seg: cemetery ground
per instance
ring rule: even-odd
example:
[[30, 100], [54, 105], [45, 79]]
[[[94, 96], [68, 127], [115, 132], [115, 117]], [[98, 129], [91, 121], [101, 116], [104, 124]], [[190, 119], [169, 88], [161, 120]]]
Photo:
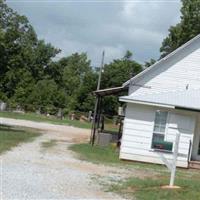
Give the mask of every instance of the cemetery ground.
[[1, 152], [0, 156], [1, 164], [1, 189], [2, 199], [93, 199], [140, 199], [144, 200], [185, 199], [200, 199], [199, 185], [200, 183], [200, 174], [198, 170], [194, 170], [178, 169], [175, 184], [182, 188], [174, 190], [166, 189], [160, 187], [168, 184], [170, 175], [166, 167], [159, 165], [140, 163], [136, 162], [120, 161], [118, 158], [118, 151], [114, 145], [104, 148], [96, 146], [92, 146], [88, 144], [90, 134], [90, 130], [67, 126], [42, 122], [4, 118], [0, 118], [1, 124], [7, 124], [0, 127], [0, 142]]
[[[38, 122], [44, 122], [53, 124], [64, 125], [72, 126], [80, 128], [90, 129], [91, 127], [91, 122], [86, 121], [82, 120], [70, 120], [69, 117], [64, 117], [66, 118], [61, 119], [52, 115], [51, 116], [41, 115], [43, 114], [38, 114], [31, 112], [26, 113], [14, 112], [2, 111], [4, 112], [0, 112], [0, 117], [7, 118], [17, 119], [28, 120]], [[118, 131], [119, 127], [113, 121], [113, 119], [106, 118], [105, 123], [105, 127], [107, 130], [114, 131]], [[87, 115], [89, 113], [83, 113]], [[79, 115], [81, 115], [80, 112]]]
[[9, 118], [17, 119], [21, 119], [33, 121], [40, 122], [46, 122], [55, 124], [66, 125], [73, 126], [81, 128], [87, 128], [87, 129], [91, 128], [91, 123], [87, 122], [81, 122], [77, 120], [69, 120], [68, 118], [62, 119], [62, 120], [53, 116], [48, 117], [44, 115], [33, 113], [25, 113], [9, 112], [3, 111], [5, 112], [0, 112], [0, 117]]

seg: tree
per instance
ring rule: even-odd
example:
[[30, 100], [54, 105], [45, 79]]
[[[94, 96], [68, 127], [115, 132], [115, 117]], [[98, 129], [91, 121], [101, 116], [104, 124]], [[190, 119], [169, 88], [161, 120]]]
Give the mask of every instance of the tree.
[[147, 68], [154, 64], [156, 61], [155, 59], [150, 59], [150, 61], [146, 61], [144, 65], [145, 68]]
[[182, 0], [181, 17], [181, 21], [175, 26], [170, 27], [168, 36], [163, 40], [162, 45], [160, 49], [161, 55], [161, 57], [163, 57], [170, 53], [191, 39], [200, 33], [200, 1], [198, 0]]
[[120, 86], [129, 79], [131, 78], [138, 73], [142, 71], [142, 66], [138, 63], [130, 58], [132, 58], [132, 53], [129, 51], [127, 51], [124, 57], [120, 59], [115, 60], [112, 62], [104, 66], [104, 72], [102, 75], [102, 88], [104, 88], [115, 87]]
[[[6, 101], [15, 106], [19, 105], [26, 110], [34, 111], [40, 108], [42, 112], [55, 114], [59, 108], [65, 108], [69, 111], [76, 110], [86, 112], [93, 109], [94, 105], [94, 97], [93, 92], [96, 88], [98, 76], [97, 70], [91, 67], [91, 64], [86, 53], [74, 53], [57, 61], [53, 61], [53, 58], [61, 51], [50, 44], [38, 39], [33, 27], [25, 16], [22, 16], [8, 7], [4, 1], [0, 0], [0, 87], [0, 100]], [[142, 70], [141, 65], [132, 59], [132, 53], [128, 50], [121, 59], [117, 59], [110, 63], [105, 65], [104, 72], [102, 76], [102, 88], [121, 86], [127, 80]], [[118, 101], [117, 97], [111, 96], [104, 99], [105, 111], [111, 114], [116, 112]]]
[[56, 113], [63, 103], [64, 102], [59, 102], [60, 100], [64, 101], [66, 100], [61, 98], [64, 98], [60, 96], [60, 92], [58, 89], [58, 87], [54, 80], [51, 80], [46, 79], [38, 81], [29, 97], [35, 107], [41, 109], [41, 112], [45, 113], [56, 114]]
[[95, 97], [93, 93], [94, 90], [95, 92], [97, 85], [98, 75], [95, 71], [91, 70], [87, 72], [84, 77], [83, 80], [81, 87], [80, 86], [77, 92], [77, 104], [75, 108], [77, 110], [84, 111], [89, 111], [94, 109]]
[[88, 111], [92, 109], [93, 109], [94, 100], [94, 96], [92, 95], [92, 91], [94, 91], [96, 86], [96, 74], [90, 64], [90, 61], [85, 53], [75, 53], [67, 57], [65, 57], [61, 59], [57, 62], [52, 63], [51, 65], [46, 68], [47, 73], [53, 78], [58, 85], [61, 90], [62, 88], [65, 92], [66, 98], [66, 107], [69, 111], [71, 110]]
[[[108, 88], [120, 86], [128, 80], [137, 74], [142, 71], [142, 65], [131, 59], [132, 57], [132, 53], [128, 50], [125, 54], [125, 56], [120, 59], [115, 60], [112, 62], [104, 66], [104, 72], [102, 75], [102, 81], [101, 88]], [[110, 115], [116, 114], [117, 113], [117, 109], [119, 105], [118, 101], [118, 97], [114, 96], [110, 95], [112, 96], [104, 97], [103, 102], [103, 104], [104, 112]]]
[[1, 99], [9, 99], [13, 102], [22, 106], [26, 104], [32, 104], [34, 100], [29, 97], [34, 89], [38, 81], [43, 79], [47, 76], [50, 76], [45, 72], [45, 68], [52, 63], [52, 59], [59, 51], [58, 49], [54, 48], [51, 44], [47, 44], [43, 41], [37, 39], [37, 36], [33, 28], [26, 17], [22, 16], [15, 12], [4, 3], [4, 1], [0, 1], [0, 61], [0, 81]]
[[65, 63], [65, 65], [63, 75], [63, 79], [66, 91], [68, 91], [68, 95], [71, 96], [75, 94], [77, 89], [83, 82], [84, 77], [87, 72], [91, 70], [90, 67], [90, 62], [87, 58], [87, 55], [84, 53], [81, 54], [75, 53], [63, 60], [61, 60], [61, 63]]

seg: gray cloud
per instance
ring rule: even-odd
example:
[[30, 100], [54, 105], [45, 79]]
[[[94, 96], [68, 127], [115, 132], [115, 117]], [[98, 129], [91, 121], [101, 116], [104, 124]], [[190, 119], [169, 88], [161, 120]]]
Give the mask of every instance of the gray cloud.
[[62, 53], [58, 56], [66, 56], [77, 51], [82, 52], [86, 52], [94, 65], [99, 65], [103, 48], [106, 52], [106, 62], [110, 62], [112, 59], [122, 57], [127, 49], [132, 51], [135, 59], [141, 62], [147, 61], [151, 58], [159, 58], [159, 49], [163, 39], [167, 34], [169, 26], [176, 24], [179, 21], [181, 4], [180, 1], [161, 1], [157, 0], [147, 1], [101, 1], [103, 2], [95, 1], [73, 1], [29, 1], [30, 0], [22, 1], [10, 1], [12, 0], [6, 2], [16, 11], [27, 16], [34, 27], [40, 39], [44, 39], [62, 50]]

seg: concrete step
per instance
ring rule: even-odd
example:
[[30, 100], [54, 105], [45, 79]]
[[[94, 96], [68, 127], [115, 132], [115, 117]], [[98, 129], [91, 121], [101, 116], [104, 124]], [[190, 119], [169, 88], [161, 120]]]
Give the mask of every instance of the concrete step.
[[189, 164], [189, 168], [196, 169], [200, 169], [200, 161], [190, 161]]

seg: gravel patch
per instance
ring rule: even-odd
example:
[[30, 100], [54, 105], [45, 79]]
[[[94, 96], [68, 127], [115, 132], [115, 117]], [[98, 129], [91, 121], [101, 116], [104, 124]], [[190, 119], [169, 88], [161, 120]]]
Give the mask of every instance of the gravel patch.
[[[25, 143], [0, 156], [0, 159], [2, 163], [1, 174], [1, 199], [35, 199], [39, 200], [50, 199], [122, 199], [115, 194], [103, 191], [102, 187], [96, 182], [92, 180], [92, 176], [97, 175], [105, 176], [107, 175], [112, 176], [112, 170], [114, 169], [105, 166], [97, 165], [76, 159], [71, 151], [69, 151], [67, 147], [71, 144], [78, 141], [84, 141], [88, 140], [90, 132], [89, 130], [59, 125], [54, 125], [46, 123], [31, 122], [31, 121], [0, 118], [0, 122], [5, 124], [17, 126], [23, 126], [32, 128], [36, 128], [45, 133], [32, 142], [30, 143]], [[41, 144], [50, 140], [57, 140], [56, 144], [50, 148], [44, 149]]]

